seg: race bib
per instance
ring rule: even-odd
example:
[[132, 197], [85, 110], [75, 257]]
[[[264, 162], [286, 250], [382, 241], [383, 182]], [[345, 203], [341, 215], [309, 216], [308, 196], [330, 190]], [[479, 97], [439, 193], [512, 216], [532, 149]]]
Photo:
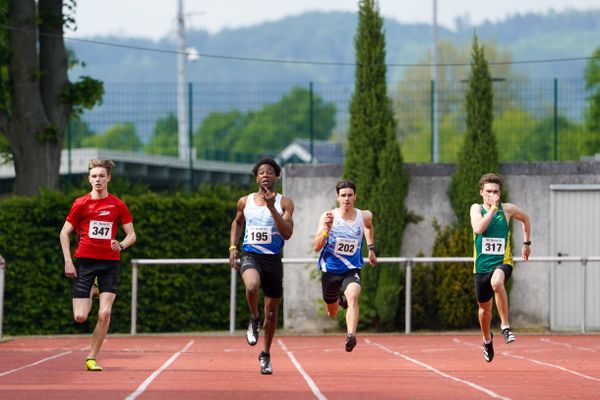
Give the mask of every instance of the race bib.
[[248, 229], [248, 237], [247, 244], [270, 244], [272, 241], [272, 234], [271, 227], [250, 226]]
[[341, 238], [336, 238], [335, 244], [334, 253], [342, 255], [351, 256], [355, 254], [358, 249], [359, 241], [355, 239]]
[[505, 238], [498, 238], [482, 237], [482, 254], [503, 255], [505, 251]]
[[98, 221], [92, 220], [89, 225], [88, 236], [95, 239], [112, 239], [112, 222], [102, 221]]

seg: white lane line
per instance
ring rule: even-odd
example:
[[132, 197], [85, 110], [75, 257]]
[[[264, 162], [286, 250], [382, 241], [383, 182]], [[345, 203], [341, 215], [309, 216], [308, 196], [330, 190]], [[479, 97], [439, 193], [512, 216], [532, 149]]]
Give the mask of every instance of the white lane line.
[[545, 343], [563, 346], [571, 349], [572, 348], [580, 350], [587, 351], [595, 352], [595, 350], [594, 349], [580, 346], [574, 346], [568, 343], [564, 343], [553, 340], [546, 338], [540, 338], [540, 341]]
[[374, 345], [387, 352], [391, 354], [402, 358], [425, 368], [439, 375], [452, 380], [458, 382], [462, 383], [476, 390], [483, 392], [491, 397], [506, 400], [510, 400], [510, 398], [502, 396], [497, 393], [493, 391], [478, 385], [475, 383], [450, 375], [439, 370], [425, 363], [400, 353], [392, 350], [378, 343], [372, 342], [368, 339], [366, 339], [366, 342]]
[[[503, 352], [500, 354], [510, 357], [523, 360], [529, 361], [529, 362], [557, 369], [589, 380], [596, 381], [600, 382], [600, 379], [595, 377], [589, 376], [567, 368], [557, 365], [529, 358], [522, 356], [515, 355], [507, 352]], [[466, 345], [480, 347], [476, 345], [471, 343], [465, 342], [455, 338], [454, 341], [458, 343], [462, 343]]]
[[42, 359], [30, 364], [17, 368], [7, 371], [0, 373], [0, 377], [8, 375], [15, 372], [34, 366], [38, 365], [47, 361], [61, 357], [68, 354], [72, 353], [72, 351], [67, 351], [62, 353]]
[[507, 352], [502, 352], [503, 355], [519, 359], [523, 359], [536, 364], [558, 369], [565, 372], [590, 380], [600, 382], [600, 379], [595, 377], [589, 376], [567, 368], [557, 365], [537, 360], [511, 354]]
[[296, 368], [300, 373], [317, 399], [324, 400], [328, 400], [321, 392], [318, 387], [313, 380], [305, 371], [295, 357], [292, 352], [289, 351], [286, 346], [281, 339], [278, 339], [278, 344], [286, 353]]
[[132, 400], [136, 398], [143, 393], [152, 382], [155, 379], [178, 358], [181, 354], [185, 352], [191, 347], [195, 340], [190, 340], [181, 350], [175, 353], [159, 368], [152, 373], [135, 391], [125, 398], [125, 400]]

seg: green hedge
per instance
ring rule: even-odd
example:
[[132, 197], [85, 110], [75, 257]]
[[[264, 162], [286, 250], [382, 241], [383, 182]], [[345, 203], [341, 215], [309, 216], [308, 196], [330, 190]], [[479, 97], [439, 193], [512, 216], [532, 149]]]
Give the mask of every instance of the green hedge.
[[[64, 276], [64, 263], [59, 241], [59, 233], [75, 196], [56, 192], [44, 192], [38, 196], [9, 198], [0, 202], [0, 252], [7, 261], [4, 310], [4, 331], [5, 335], [90, 333], [95, 323], [96, 303], [86, 324], [78, 324], [73, 321], [71, 306], [72, 282]], [[224, 258], [228, 256], [230, 222], [233, 218], [236, 202], [229, 196], [224, 200], [198, 194], [184, 194], [162, 195], [146, 193], [120, 196], [128, 205], [133, 216], [137, 239], [136, 244], [123, 253], [119, 274], [119, 289], [111, 320], [111, 332], [130, 332], [131, 271], [130, 259], [135, 258]], [[226, 330], [229, 326], [230, 267], [226, 265], [205, 265], [201, 266], [140, 266], [138, 302], [138, 332], [153, 332]], [[237, 327], [243, 328], [248, 315], [243, 286], [238, 276]], [[120, 230], [119, 239], [125, 235]]]

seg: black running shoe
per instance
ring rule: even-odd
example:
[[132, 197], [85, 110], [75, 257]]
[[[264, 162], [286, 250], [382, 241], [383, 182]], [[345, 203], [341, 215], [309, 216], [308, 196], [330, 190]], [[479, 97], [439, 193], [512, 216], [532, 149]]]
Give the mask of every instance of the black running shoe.
[[508, 344], [513, 342], [516, 341], [516, 337], [509, 327], [504, 329], [503, 328], [502, 332], [504, 339], [505, 343]]
[[344, 293], [340, 291], [338, 303], [339, 305], [342, 309], [347, 309], [348, 307], [347, 299], [345, 297]]
[[260, 317], [256, 319], [255, 319], [251, 317], [248, 324], [247, 333], [247, 341], [250, 346], [253, 346], [257, 344], [259, 337], [259, 333]]
[[270, 354], [263, 351], [259, 354], [260, 370], [261, 374], [272, 374], [273, 372], [270, 360]]
[[357, 343], [356, 337], [353, 334], [349, 333], [346, 338], [345, 343], [345, 349], [347, 352], [351, 352], [356, 345]]
[[486, 362], [490, 362], [492, 361], [494, 357], [493, 338], [493, 334], [491, 334], [491, 339], [490, 343], [486, 344], [484, 341], [483, 346], [483, 348], [484, 358]]

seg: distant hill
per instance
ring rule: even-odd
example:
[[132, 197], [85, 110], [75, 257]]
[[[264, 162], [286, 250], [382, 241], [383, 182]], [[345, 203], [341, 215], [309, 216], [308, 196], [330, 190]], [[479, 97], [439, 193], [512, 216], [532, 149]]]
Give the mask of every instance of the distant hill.
[[[347, 63], [354, 63], [354, 38], [358, 15], [348, 12], [312, 12], [247, 28], [225, 30], [213, 35], [205, 31], [191, 30], [187, 32], [188, 46], [194, 46], [201, 54], [265, 59]], [[512, 53], [514, 61], [557, 59], [590, 56], [600, 44], [600, 9], [585, 11], [550, 12], [543, 14], [515, 15], [497, 23], [488, 22], [473, 26], [458, 19], [455, 31], [440, 27], [439, 38], [460, 44], [469, 43], [475, 31], [482, 41], [493, 40]], [[84, 74], [109, 82], [176, 82], [176, 58], [175, 54], [137, 50], [130, 47], [152, 48], [159, 50], [174, 50], [176, 46], [174, 38], [165, 38], [157, 42], [146, 40], [110, 36], [106, 37], [91, 37], [86, 40], [115, 44], [111, 46], [73, 40], [66, 43], [86, 65], [86, 69], [77, 68], [71, 72], [72, 77]], [[203, 57], [198, 62], [188, 65], [188, 80], [195, 82], [348, 82], [353, 81], [354, 67], [344, 65], [310, 65], [289, 63], [244, 61]], [[395, 64], [410, 64], [420, 61], [430, 50], [431, 26], [427, 24], [410, 25], [387, 19], [385, 23], [388, 62]], [[563, 78], [582, 78], [585, 61], [520, 64], [514, 67], [532, 79]], [[404, 67], [391, 67], [388, 74], [392, 80], [402, 77]]]

